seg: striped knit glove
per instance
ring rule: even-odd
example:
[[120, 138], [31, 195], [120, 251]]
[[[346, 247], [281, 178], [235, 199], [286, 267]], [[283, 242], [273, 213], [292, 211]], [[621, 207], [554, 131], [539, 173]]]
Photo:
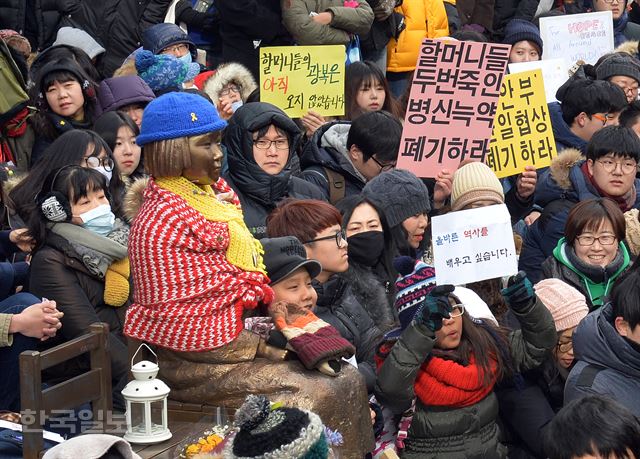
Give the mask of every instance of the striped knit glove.
[[338, 331], [333, 327], [320, 319], [309, 310], [295, 304], [280, 301], [273, 304], [269, 307], [269, 314], [273, 319], [276, 327], [287, 339], [287, 347], [294, 351], [307, 369], [316, 369], [328, 375], [335, 376], [339, 373], [341, 368], [340, 361], [343, 357], [348, 358], [355, 354], [355, 348], [348, 341], [341, 337]]

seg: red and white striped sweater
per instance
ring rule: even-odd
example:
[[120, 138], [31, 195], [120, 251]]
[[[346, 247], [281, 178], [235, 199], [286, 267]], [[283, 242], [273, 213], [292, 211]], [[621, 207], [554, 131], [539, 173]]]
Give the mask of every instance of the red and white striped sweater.
[[[144, 192], [144, 202], [131, 227], [129, 242], [129, 254], [134, 285], [134, 303], [128, 308], [124, 331], [126, 335], [149, 343], [179, 351], [207, 351], [227, 344], [234, 340], [243, 328], [242, 317], [243, 310], [254, 308], [260, 300], [270, 301], [273, 293], [268, 285], [269, 279], [260, 272], [245, 271], [230, 263], [225, 256], [229, 241], [228, 225], [224, 222], [209, 221], [178, 195], [160, 187], [151, 179]], [[221, 178], [215, 191], [231, 190]]]

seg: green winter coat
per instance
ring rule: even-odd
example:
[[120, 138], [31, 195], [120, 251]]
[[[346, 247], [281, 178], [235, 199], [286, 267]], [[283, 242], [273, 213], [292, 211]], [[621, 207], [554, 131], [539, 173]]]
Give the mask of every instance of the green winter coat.
[[[298, 45], [318, 45], [349, 44], [352, 34], [364, 35], [369, 32], [374, 18], [373, 10], [365, 0], [360, 0], [357, 8], [343, 7], [344, 0], [282, 0], [281, 4], [282, 10], [283, 23]], [[315, 23], [309, 13], [321, 13], [330, 11], [334, 16], [329, 26]]]
[[[487, 397], [473, 405], [461, 408], [427, 406], [416, 400], [415, 412], [401, 459], [468, 459], [472, 458], [495, 459], [506, 457], [507, 449], [499, 442], [500, 434], [496, 420], [498, 416], [498, 400], [492, 391]], [[414, 383], [421, 365], [430, 354], [435, 343], [435, 334], [425, 326], [413, 321], [402, 334], [379, 370], [375, 393], [380, 402], [397, 414], [407, 411], [415, 397]], [[512, 311], [521, 325], [521, 330], [512, 331], [509, 335], [511, 354], [516, 371], [521, 372], [535, 368], [542, 364], [556, 343], [557, 337], [553, 319], [547, 308], [539, 301], [532, 301], [530, 306], [525, 312], [519, 313]]]

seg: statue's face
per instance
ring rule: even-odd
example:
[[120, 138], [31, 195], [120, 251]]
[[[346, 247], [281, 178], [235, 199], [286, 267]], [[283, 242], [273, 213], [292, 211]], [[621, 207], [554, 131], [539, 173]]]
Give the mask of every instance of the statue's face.
[[191, 166], [187, 168], [183, 169], [182, 175], [194, 184], [203, 185], [212, 185], [217, 181], [220, 175], [221, 163], [223, 156], [219, 144], [220, 136], [220, 132], [216, 132], [195, 136], [189, 137], [188, 142], [190, 150]]

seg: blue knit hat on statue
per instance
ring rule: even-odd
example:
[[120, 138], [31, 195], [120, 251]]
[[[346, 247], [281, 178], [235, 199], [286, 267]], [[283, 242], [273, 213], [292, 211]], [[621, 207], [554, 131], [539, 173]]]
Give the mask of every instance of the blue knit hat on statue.
[[161, 96], [148, 104], [144, 111], [140, 134], [136, 139], [136, 143], [141, 146], [152, 142], [192, 136], [218, 131], [224, 129], [228, 123], [220, 118], [214, 105], [200, 95], [183, 92], [172, 92]]

